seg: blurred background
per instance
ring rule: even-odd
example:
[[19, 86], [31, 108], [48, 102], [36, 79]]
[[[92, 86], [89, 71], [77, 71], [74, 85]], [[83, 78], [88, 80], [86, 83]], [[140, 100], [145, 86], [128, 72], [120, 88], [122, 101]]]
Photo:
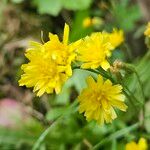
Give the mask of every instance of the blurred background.
[[[20, 66], [27, 61], [24, 56], [24, 52], [29, 45], [29, 41], [33, 40], [40, 42], [42, 37], [45, 42], [48, 40], [48, 32], [56, 33], [62, 38], [64, 24], [65, 22], [69, 24], [71, 29], [70, 36], [70, 42], [86, 36], [95, 31], [101, 31], [105, 30], [110, 32], [114, 27], [121, 29], [125, 32], [125, 44], [121, 45], [114, 53], [112, 57], [112, 62], [116, 59], [135, 64], [139, 73], [144, 86], [144, 91], [147, 99], [146, 106], [146, 114], [150, 113], [149, 107], [150, 89], [150, 57], [144, 57], [147, 51], [145, 43], [145, 38], [143, 34], [147, 23], [150, 19], [150, 0], [0, 0], [0, 150], [30, 150], [39, 137], [47, 127], [48, 127], [62, 114], [66, 111], [70, 105], [77, 97], [80, 91], [86, 86], [85, 79], [90, 73], [87, 71], [75, 70], [73, 75], [64, 86], [62, 92], [58, 95], [45, 95], [39, 98], [35, 96], [31, 89], [27, 89], [24, 87], [18, 87], [18, 81], [22, 73]], [[112, 125], [99, 126], [92, 122], [88, 124], [83, 115], [78, 113], [75, 109], [58, 124], [54, 128], [46, 137], [37, 149], [42, 150], [79, 150], [90, 149], [94, 145], [111, 134], [120, 129], [127, 128], [134, 124], [141, 117], [138, 103], [136, 106], [137, 109], [127, 100], [129, 108], [126, 115], [120, 112], [118, 119], [114, 121]], [[102, 150], [124, 150], [125, 144], [131, 140], [136, 140], [142, 136], [150, 140], [150, 119], [147, 119], [145, 125], [145, 130], [135, 131], [127, 133], [120, 137], [116, 136], [115, 140], [111, 138], [102, 145]], [[135, 80], [134, 75], [131, 74], [126, 77], [126, 84], [135, 94], [139, 98], [141, 97], [136, 79]]]

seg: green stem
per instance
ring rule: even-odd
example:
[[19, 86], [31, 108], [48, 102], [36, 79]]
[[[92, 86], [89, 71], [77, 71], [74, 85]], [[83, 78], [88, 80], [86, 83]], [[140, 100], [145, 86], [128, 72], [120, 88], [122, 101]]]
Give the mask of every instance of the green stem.
[[142, 83], [140, 79], [139, 75], [135, 69], [135, 73], [137, 77], [137, 79], [139, 83], [142, 94], [143, 100], [143, 105], [145, 102], [145, 97]]
[[[100, 71], [97, 69], [86, 69], [87, 72], [88, 71], [92, 72], [98, 74], [99, 74], [106, 78], [110, 79], [112, 82], [112, 78], [105, 73], [101, 71]], [[80, 68], [80, 66], [73, 66], [72, 69], [75, 70], [73, 69], [78, 69], [85, 70], [85, 69]]]
[[125, 49], [126, 49], [129, 60], [132, 61], [132, 54], [130, 49], [128, 45], [129, 44], [124, 44]]
[[145, 104], [144, 106], [145, 102], [145, 97], [142, 83], [140, 79], [139, 75], [135, 69], [135, 73], [137, 77], [137, 79], [139, 83], [142, 95], [143, 99], [143, 101], [142, 112], [143, 118], [142, 123], [143, 121], [142, 126], [144, 126], [145, 122], [144, 123], [145, 113]]
[[143, 103], [137, 99], [134, 95], [129, 89], [127, 86], [123, 84], [123, 86], [128, 93], [129, 93], [132, 98], [133, 96], [133, 99], [142, 105], [143, 105]]
[[139, 121], [138, 123], [136, 123], [132, 125], [129, 127], [119, 130], [116, 132], [107, 137], [102, 140], [91, 149], [93, 150], [97, 150], [98, 149], [109, 142], [115, 139], [117, 139], [124, 136], [126, 134], [136, 129], [140, 126], [140, 125]]
[[132, 102], [132, 96], [129, 95], [131, 94], [128, 94], [126, 90], [123, 90], [124, 93], [130, 102], [134, 107], [137, 113], [138, 111], [138, 110], [135, 104], [134, 103], [134, 98]]
[[51, 124], [51, 126], [46, 129], [40, 136], [36, 142], [33, 146], [32, 150], [37, 150], [40, 146], [41, 144], [44, 140], [48, 134], [55, 126], [61, 119], [61, 117], [59, 118]]
[[136, 70], [136, 69], [133, 65], [125, 63], [127, 64], [123, 65], [126, 66], [124, 67], [129, 69], [134, 73], [135, 73], [136, 76], [141, 90], [143, 99], [143, 105], [145, 101], [145, 97], [142, 83], [140, 79], [140, 77], [137, 71]]
[[53, 130], [53, 128], [61, 121], [59, 120], [63, 120], [61, 119], [68, 114], [70, 114], [71, 111], [71, 113], [75, 111], [73, 111], [73, 106], [74, 108], [77, 104], [78, 103], [76, 99], [69, 107], [62, 115], [63, 116], [61, 116], [56, 120], [42, 133], [33, 146], [32, 150], [37, 150], [40, 146], [41, 144], [49, 133], [49, 132]]
[[143, 88], [144, 90], [142, 83], [140, 79], [140, 77], [137, 71], [136, 70], [136, 69], [133, 65], [129, 64], [125, 64], [125, 67], [129, 69], [133, 72], [134, 72], [137, 78], [140, 88], [142, 95], [143, 100], [142, 104], [142, 108], [143, 122], [142, 120], [143, 124], [141, 125], [144, 125], [145, 111], [145, 104], [144, 106], [145, 102], [145, 97], [144, 92]]
[[102, 72], [107, 79], [110, 79], [113, 83], [117, 83], [116, 82], [114, 79], [114, 77], [113, 79], [111, 75], [110, 77], [110, 74], [103, 69], [101, 68], [96, 69], [100, 72]]

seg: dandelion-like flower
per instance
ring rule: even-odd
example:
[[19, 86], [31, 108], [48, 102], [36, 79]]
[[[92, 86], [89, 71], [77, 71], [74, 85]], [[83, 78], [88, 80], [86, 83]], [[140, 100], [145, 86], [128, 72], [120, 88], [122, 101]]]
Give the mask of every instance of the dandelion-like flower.
[[147, 150], [148, 149], [148, 145], [146, 139], [142, 138], [140, 138], [138, 143], [137, 143], [133, 141], [129, 143], [126, 144], [126, 150]]
[[30, 63], [24, 64], [22, 65], [21, 69], [22, 69], [24, 73], [19, 81], [19, 85], [21, 86], [34, 87], [33, 92], [37, 92], [37, 96], [40, 96], [46, 92], [47, 93], [53, 93], [54, 90], [57, 93], [59, 93], [63, 84], [72, 74], [71, 64], [73, 60], [74, 60], [76, 55], [74, 51], [75, 51], [81, 41], [80, 40], [68, 45], [69, 29], [69, 27], [66, 23], [64, 29], [63, 42], [60, 42], [58, 36], [51, 33], [49, 35], [50, 41], [47, 42], [43, 44], [38, 43], [34, 42], [31, 43], [32, 47], [27, 50], [25, 55], [28, 59]]
[[80, 113], [84, 113], [84, 115], [88, 121], [93, 120], [97, 121], [98, 124], [103, 124], [105, 120], [107, 124], [108, 123], [112, 122], [117, 116], [115, 112], [114, 107], [115, 107], [123, 111], [126, 111], [127, 107], [125, 103], [124, 102], [125, 97], [124, 96], [122, 93], [122, 86], [120, 85], [112, 85], [112, 82], [109, 80], [103, 81], [102, 75], [101, 77], [99, 74], [97, 82], [91, 77], [88, 77], [87, 81], [88, 87], [82, 91], [78, 98], [79, 102], [79, 111]]
[[113, 32], [112, 33], [108, 33], [110, 38], [109, 37], [110, 41], [110, 42], [115, 49], [117, 47], [124, 42], [124, 34], [123, 30], [121, 30], [113, 29]]
[[145, 36], [150, 37], [150, 22], [148, 22], [148, 24], [144, 33]]
[[82, 62], [81, 68], [87, 69], [88, 68], [94, 69], [99, 67], [100, 66], [105, 70], [107, 70], [110, 66], [109, 62], [107, 61], [107, 57], [110, 56], [111, 52], [111, 51], [113, 48], [110, 42], [109, 41], [109, 36], [104, 32], [97, 32], [99, 33], [94, 33], [90, 36], [85, 37], [84, 41], [83, 41], [81, 46], [79, 47], [77, 52], [78, 52], [77, 60]]

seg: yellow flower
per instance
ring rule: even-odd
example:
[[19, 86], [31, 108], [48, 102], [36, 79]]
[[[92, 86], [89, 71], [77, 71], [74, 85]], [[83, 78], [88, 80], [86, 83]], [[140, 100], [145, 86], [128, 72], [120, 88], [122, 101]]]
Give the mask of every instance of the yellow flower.
[[88, 27], [92, 26], [92, 19], [90, 17], [86, 17], [83, 21], [83, 26], [84, 28], [88, 28]]
[[140, 138], [138, 144], [139, 148], [142, 150], [147, 150], [148, 146], [147, 142], [145, 138]]
[[83, 23], [82, 24], [84, 28], [88, 28], [89, 27], [103, 24], [103, 20], [101, 18], [97, 17], [89, 18], [91, 17], [86, 17], [83, 21]]
[[148, 145], [146, 139], [142, 138], [141, 137], [138, 143], [137, 143], [133, 141], [127, 144], [126, 145], [126, 150], [147, 150], [148, 149]]
[[66, 23], [64, 29], [63, 42], [60, 42], [58, 36], [51, 33], [49, 35], [50, 41], [49, 41], [44, 44], [36, 43], [37, 42], [32, 42], [32, 48], [29, 48], [26, 52], [25, 56], [29, 59], [29, 63], [25, 64], [23, 64], [21, 68], [24, 72], [24, 73], [19, 81], [19, 85], [22, 86], [26, 85], [28, 87], [34, 87], [33, 92], [37, 92], [37, 96], [40, 96], [46, 92], [47, 93], [53, 93], [54, 90], [57, 93], [59, 93], [63, 84], [72, 74], [71, 63], [75, 58], [76, 54], [74, 52], [80, 43], [81, 42], [80, 40], [74, 43], [68, 45], [69, 29], [69, 27]]
[[107, 34], [104, 33], [106, 32], [97, 32], [99, 33], [94, 33], [90, 36], [85, 37], [84, 41], [83, 41], [81, 46], [79, 47], [77, 52], [78, 52], [77, 60], [83, 62], [83, 65], [82, 63], [81, 68], [87, 69], [88, 68], [94, 69], [99, 67], [100, 66], [105, 70], [107, 70], [110, 66], [109, 62], [107, 61], [107, 57], [110, 56], [111, 52], [110, 52], [113, 48], [110, 43], [109, 40], [109, 38]]
[[115, 49], [117, 47], [124, 42], [124, 35], [123, 30], [121, 30], [113, 29], [113, 32], [112, 33], [108, 33], [110, 38], [110, 42]]
[[112, 82], [109, 80], [103, 81], [102, 75], [101, 77], [99, 74], [97, 82], [91, 77], [88, 77], [87, 81], [88, 87], [84, 89], [83, 90], [79, 96], [78, 98], [79, 102], [79, 111], [80, 113], [84, 113], [84, 115], [88, 121], [92, 120], [96, 120], [98, 124], [103, 124], [105, 120], [107, 124], [108, 123], [112, 122], [117, 116], [115, 112], [114, 107], [115, 107], [123, 111], [126, 111], [127, 107], [125, 103], [124, 102], [125, 97], [124, 96], [121, 92], [122, 92], [122, 86], [120, 85], [112, 85]]
[[129, 143], [126, 145], [126, 150], [140, 150], [137, 144], [133, 141]]
[[144, 35], [150, 37], [150, 22], [148, 22], [148, 24], [144, 33]]

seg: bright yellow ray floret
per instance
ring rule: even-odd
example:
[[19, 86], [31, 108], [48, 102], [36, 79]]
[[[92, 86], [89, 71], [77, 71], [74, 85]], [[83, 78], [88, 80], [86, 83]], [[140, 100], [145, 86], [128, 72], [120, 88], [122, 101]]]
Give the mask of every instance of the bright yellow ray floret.
[[97, 121], [98, 124], [103, 124], [106, 120], [106, 123], [109, 123], [113, 121], [117, 116], [115, 112], [114, 107], [119, 109], [123, 111], [126, 111], [127, 107], [125, 103], [124, 102], [125, 97], [124, 96], [122, 93], [122, 86], [120, 85], [112, 85], [111, 81], [109, 80], [103, 81], [102, 75], [101, 77], [99, 74], [97, 82], [91, 77], [90, 76], [87, 80], [88, 87], [82, 91], [78, 98], [79, 102], [79, 111], [80, 113], [84, 113], [84, 115], [88, 121], [93, 120]]
[[148, 22], [148, 24], [144, 33], [144, 35], [150, 37], [150, 22]]
[[138, 143], [137, 143], [133, 141], [127, 144], [126, 145], [126, 149], [124, 150], [147, 150], [148, 149], [148, 145], [146, 139], [142, 138], [141, 137]]
[[32, 47], [27, 50], [25, 55], [28, 59], [30, 63], [24, 64], [22, 65], [21, 69], [22, 69], [24, 73], [19, 81], [19, 85], [21, 86], [34, 87], [34, 92], [37, 92], [37, 96], [40, 96], [46, 92], [47, 93], [53, 93], [54, 90], [57, 93], [59, 93], [63, 84], [72, 74], [71, 64], [74, 60], [76, 55], [75, 51], [80, 43], [81, 42], [80, 40], [71, 44], [68, 44], [69, 31], [69, 27], [66, 23], [64, 29], [63, 41], [61, 42], [58, 37], [58, 36], [51, 33], [49, 35], [50, 40], [47, 42], [43, 44], [38, 43], [34, 42], [31, 43]]
[[108, 33], [110, 41], [110, 42], [115, 49], [117, 47], [124, 42], [124, 34], [123, 30], [119, 30], [114, 28], [112, 33]]
[[90, 36], [85, 37], [84, 41], [83, 41], [81, 46], [79, 47], [77, 52], [78, 52], [77, 60], [83, 62], [83, 65], [82, 63], [81, 68], [87, 69], [88, 68], [94, 69], [99, 67], [100, 66], [105, 70], [107, 70], [110, 66], [109, 61], [108, 63], [107, 58], [109, 55], [110, 57], [111, 51], [113, 48], [110, 42], [109, 41], [109, 36], [104, 32], [96, 32], [98, 33], [94, 33]]

